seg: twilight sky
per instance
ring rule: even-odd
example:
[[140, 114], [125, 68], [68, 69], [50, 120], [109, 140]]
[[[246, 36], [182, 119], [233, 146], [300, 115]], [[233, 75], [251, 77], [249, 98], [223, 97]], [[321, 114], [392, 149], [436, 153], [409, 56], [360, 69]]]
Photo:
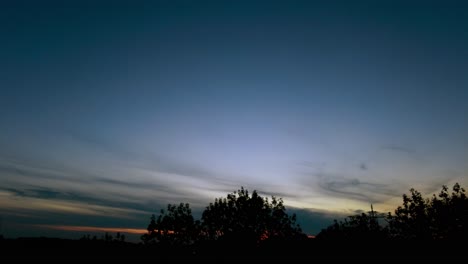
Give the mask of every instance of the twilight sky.
[[428, 195], [456, 182], [468, 185], [468, 4], [464, 1], [158, 1], [8, 1], [0, 3], [0, 233], [10, 237], [29, 235], [79, 236], [81, 231], [112, 230], [120, 228], [146, 228], [150, 216], [168, 203], [190, 202], [197, 217], [209, 202], [243, 186], [262, 194], [282, 197], [291, 212], [297, 212], [306, 233], [315, 234], [330, 223], [334, 217], [369, 210], [371, 202], [377, 211], [391, 211], [401, 202], [401, 195], [413, 187]]

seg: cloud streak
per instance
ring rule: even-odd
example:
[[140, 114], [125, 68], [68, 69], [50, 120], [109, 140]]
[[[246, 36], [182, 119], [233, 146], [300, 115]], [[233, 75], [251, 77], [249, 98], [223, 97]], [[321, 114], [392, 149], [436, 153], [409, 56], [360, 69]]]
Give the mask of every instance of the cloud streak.
[[127, 208], [123, 208], [91, 204], [84, 201], [71, 201], [33, 197], [27, 196], [23, 193], [18, 196], [18, 191], [15, 192], [3, 191], [1, 193], [0, 209], [9, 210], [26, 213], [41, 212], [61, 213], [70, 214], [96, 216], [102, 216], [124, 218], [133, 218], [137, 215], [144, 215], [148, 212]]
[[395, 194], [388, 187], [387, 185], [383, 184], [367, 182], [363, 182], [356, 178], [342, 178], [326, 176], [322, 176], [319, 182], [319, 187], [323, 190], [327, 192], [331, 193], [336, 196], [340, 196], [346, 198], [359, 200], [372, 203], [381, 202], [385, 200], [388, 196], [392, 196]]
[[57, 230], [64, 231], [90, 232], [100, 232], [117, 233], [136, 234], [141, 235], [147, 232], [147, 230], [145, 229], [128, 228], [122, 227], [108, 227], [86, 226], [80, 226], [60, 225], [34, 225], [34, 226], [42, 228]]
[[[0, 160], [0, 174], [4, 175], [0, 190], [7, 195], [1, 206], [9, 211], [16, 210], [33, 215], [39, 211], [55, 213], [66, 213], [86, 215], [121, 217], [127, 218], [126, 213], [150, 214], [158, 211], [169, 203], [189, 202], [197, 213], [214, 198], [235, 190], [242, 185], [232, 180], [216, 177], [212, 174], [201, 177], [187, 175], [175, 174], [173, 169], [171, 173], [154, 170], [149, 166], [145, 166], [149, 161], [144, 158], [143, 162], [131, 162], [122, 164], [122, 175], [110, 176], [106, 173], [99, 175], [85, 170], [76, 172], [65, 164], [60, 168], [50, 169], [46, 165], [36, 166], [30, 163], [8, 160]], [[185, 171], [190, 174], [190, 168]]]
[[393, 144], [387, 144], [389, 145], [385, 145], [381, 146], [380, 150], [388, 151], [392, 151], [409, 154], [412, 155], [417, 153], [416, 151], [407, 147], [405, 147]]

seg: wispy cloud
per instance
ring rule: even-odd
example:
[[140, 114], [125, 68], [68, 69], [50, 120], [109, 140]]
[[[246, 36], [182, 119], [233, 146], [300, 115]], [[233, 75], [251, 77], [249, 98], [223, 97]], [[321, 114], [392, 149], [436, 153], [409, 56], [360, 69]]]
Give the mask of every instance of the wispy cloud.
[[[308, 197], [310, 208], [321, 209], [330, 211], [346, 213], [352, 213], [353, 210], [364, 209], [368, 207], [370, 203], [375, 204], [384, 203], [402, 194], [398, 191], [401, 185], [396, 181], [390, 183], [386, 180], [370, 175], [367, 170], [359, 169], [357, 171], [351, 162], [349, 171], [326, 169], [318, 172], [313, 170], [303, 172], [303, 176], [300, 180], [301, 185], [304, 190], [303, 193]], [[301, 189], [296, 187], [296, 191]]]
[[[333, 160], [310, 162], [304, 161], [297, 164], [304, 178], [287, 171], [284, 179], [273, 182], [266, 176], [238, 177], [230, 172], [218, 171], [205, 164], [171, 157], [160, 153], [146, 153], [130, 150], [108, 141], [102, 143], [100, 139], [76, 139], [77, 143], [89, 147], [90, 156], [88, 161], [92, 161], [95, 166], [87, 166], [82, 161], [77, 164], [64, 162], [59, 164], [29, 160], [0, 159], [1, 195], [0, 207], [4, 212], [13, 213], [19, 216], [42, 217], [46, 214], [57, 215], [70, 214], [80, 219], [84, 218], [109, 219], [136, 223], [146, 221], [151, 213], [156, 213], [168, 203], [189, 202], [197, 215], [213, 198], [222, 197], [243, 186], [250, 191], [257, 190], [261, 195], [281, 197], [287, 206], [312, 209], [320, 214], [303, 214], [309, 219], [329, 219], [331, 215], [348, 215], [367, 208], [370, 203], [384, 203], [391, 199], [398, 197], [407, 190], [406, 185], [401, 185], [398, 178], [378, 177], [383, 165], [396, 167], [390, 161], [396, 161], [399, 165], [409, 163], [414, 159], [414, 151], [396, 146], [385, 146], [377, 150], [377, 155], [372, 159]], [[51, 222], [73, 226], [83, 225], [94, 226], [93, 222], [76, 222], [66, 218], [63, 222]], [[108, 156], [109, 160], [100, 160], [103, 153]], [[48, 223], [50, 222], [35, 220], [30, 223]], [[437, 190], [442, 184], [437, 184]]]
[[366, 163], [361, 163], [359, 166], [360, 169], [364, 171], [367, 170], [368, 170], [368, 165], [367, 167]]
[[18, 197], [18, 192], [3, 191], [1, 194], [0, 207], [5, 210], [15, 210], [18, 212], [40, 212], [63, 213], [80, 215], [101, 216], [124, 218], [133, 218], [138, 215], [147, 215], [148, 212], [140, 210], [99, 205], [89, 203], [80, 201], [71, 201], [33, 197], [27, 196], [23, 193]]
[[341, 196], [346, 198], [355, 199], [372, 203], [381, 202], [390, 196], [394, 196], [394, 192], [391, 191], [387, 185], [378, 183], [368, 182], [362, 181], [356, 178], [335, 177], [328, 175], [324, 175], [322, 174], [319, 181], [319, 186], [325, 191], [331, 193], [336, 196]]
[[[76, 171], [64, 165], [58, 168], [51, 169], [44, 165], [37, 166], [26, 162], [7, 160], [0, 160], [0, 173], [3, 177], [1, 190], [7, 193], [8, 197], [0, 207], [12, 209], [14, 207], [24, 212], [42, 210], [52, 212], [67, 212], [75, 214], [92, 215], [99, 215], [103, 214], [117, 216], [124, 212], [134, 210], [148, 214], [158, 211], [169, 203], [189, 202], [195, 210], [200, 210], [214, 198], [222, 194], [223, 190], [235, 191], [242, 184], [210, 174], [203, 177], [198, 177], [173, 173], [166, 173], [155, 170], [145, 162], [136, 164], [131, 162], [121, 166], [122, 175], [110, 175], [105, 171], [100, 175], [86, 171]], [[191, 171], [187, 169], [187, 174]]]
[[394, 151], [397, 152], [409, 154], [414, 154], [418, 153], [414, 150], [410, 148], [401, 146], [399, 145], [392, 144], [388, 144], [386, 145], [382, 145], [380, 148], [380, 150]]
[[141, 235], [147, 232], [147, 230], [145, 229], [128, 228], [122, 227], [108, 227], [86, 226], [79, 226], [59, 225], [34, 225], [34, 226], [42, 228], [57, 230], [66, 231], [90, 232], [101, 232], [116, 233], [137, 234]]
[[187, 161], [180, 157], [176, 159], [172, 158], [165, 154], [155, 152], [151, 152], [140, 150], [132, 150], [128, 147], [123, 146], [118, 142], [114, 142], [108, 139], [94, 135], [90, 135], [82, 133], [70, 132], [66, 132], [76, 143], [95, 150], [98, 152], [105, 153], [112, 155], [115, 160], [119, 160], [126, 165], [127, 168], [134, 168], [148, 170], [155, 172], [165, 173], [173, 175], [179, 175], [188, 177], [192, 177], [200, 179], [215, 180], [217, 179], [228, 178], [221, 175], [231, 176], [233, 175], [224, 175], [228, 172], [219, 172], [207, 167]]

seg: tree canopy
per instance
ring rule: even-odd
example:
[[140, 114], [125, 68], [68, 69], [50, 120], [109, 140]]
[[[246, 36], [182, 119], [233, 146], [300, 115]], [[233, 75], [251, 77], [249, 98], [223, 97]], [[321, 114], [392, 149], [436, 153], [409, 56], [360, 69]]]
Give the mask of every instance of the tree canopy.
[[157, 243], [176, 245], [188, 245], [200, 240], [243, 241], [245, 245], [253, 245], [264, 240], [283, 239], [288, 240], [306, 238], [297, 222], [295, 214], [289, 216], [281, 198], [272, 196], [270, 200], [261, 196], [254, 190], [251, 195], [245, 188], [239, 190], [229, 194], [224, 198], [219, 198], [208, 205], [202, 214], [201, 221], [194, 221], [189, 204], [168, 205], [166, 210], [162, 210], [157, 218], [153, 215], [147, 229], [149, 233], [142, 235], [142, 239], [146, 244]]
[[447, 186], [443, 186], [442, 189], [438, 195], [434, 195], [430, 198], [423, 198], [421, 193], [414, 189], [410, 189], [410, 195], [403, 195], [403, 204], [396, 209], [394, 215], [390, 214], [388, 216], [389, 225], [388, 226], [390, 237], [406, 239], [452, 239], [465, 238], [468, 234], [468, 201], [465, 190], [457, 183], [453, 186], [451, 194]]
[[241, 239], [256, 242], [261, 240], [278, 238], [285, 239], [290, 239], [297, 238], [303, 235], [301, 228], [296, 222], [296, 215], [289, 216], [281, 198], [271, 197], [271, 201], [262, 197], [254, 190], [250, 196], [248, 190], [242, 188], [239, 190], [227, 195], [227, 197], [217, 199], [206, 208], [202, 216], [202, 225], [207, 234], [210, 239]]
[[457, 183], [455, 183], [450, 194], [448, 187], [444, 185], [438, 195], [434, 195], [430, 198], [424, 198], [421, 193], [413, 188], [410, 190], [410, 194], [403, 194], [403, 204], [396, 209], [393, 214], [389, 212], [386, 216], [372, 211], [368, 213], [363, 213], [360, 215], [350, 216], [339, 222], [335, 220], [334, 224], [321, 231], [316, 238], [329, 239], [357, 238], [355, 239], [372, 238], [432, 240], [448, 239], [455, 240], [468, 237], [468, 201], [465, 190]]
[[200, 234], [199, 221], [194, 221], [190, 207], [188, 203], [185, 204], [181, 203], [178, 206], [169, 204], [168, 203], [167, 210], [161, 210], [157, 219], [153, 214], [150, 223], [147, 228], [148, 232], [142, 236], [142, 240], [146, 243], [160, 243], [172, 245], [189, 245], [195, 242]]
[[[148, 233], [143, 235], [142, 239], [146, 244], [191, 245], [201, 241], [235, 242], [242, 241], [242, 246], [253, 246], [266, 241], [286, 241], [291, 240], [300, 241], [306, 237], [297, 223], [295, 214], [289, 215], [281, 199], [273, 196], [269, 199], [261, 196], [254, 190], [251, 194], [247, 189], [242, 188], [224, 197], [218, 198], [208, 205], [203, 212], [200, 220], [195, 221], [189, 204], [168, 205], [166, 210], [161, 210], [159, 217], [153, 215], [147, 229]], [[410, 189], [410, 194], [403, 194], [403, 203], [394, 212], [385, 214], [374, 211], [371, 206], [371, 211], [347, 217], [343, 221], [336, 221], [317, 235], [317, 239], [333, 240], [366, 239], [370, 241], [377, 239], [432, 240], [456, 240], [461, 238], [465, 239], [468, 234], [468, 200], [465, 190], [457, 182], [450, 192], [447, 186], [443, 186], [439, 194], [425, 199], [420, 192], [414, 189]]]

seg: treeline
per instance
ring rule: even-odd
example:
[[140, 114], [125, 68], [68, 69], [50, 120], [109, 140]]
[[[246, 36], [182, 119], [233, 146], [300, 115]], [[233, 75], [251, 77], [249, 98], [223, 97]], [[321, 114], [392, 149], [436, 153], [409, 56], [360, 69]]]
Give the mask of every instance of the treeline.
[[[158, 246], [169, 251], [176, 250], [183, 253], [185, 249], [194, 254], [203, 255], [217, 254], [226, 255], [244, 254], [277, 257], [287, 255], [303, 256], [313, 252], [317, 256], [323, 256], [329, 247], [334, 247], [341, 254], [348, 256], [360, 256], [364, 250], [371, 254], [385, 254], [385, 248], [401, 249], [399, 254], [422, 254], [431, 255], [445, 252], [462, 240], [467, 239], [468, 215], [468, 200], [464, 189], [457, 183], [450, 189], [444, 185], [439, 194], [425, 199], [419, 191], [411, 189], [409, 194], [403, 194], [403, 204], [392, 213], [380, 213], [373, 210], [369, 212], [350, 216], [341, 221], [337, 220], [318, 234], [315, 239], [308, 239], [296, 221], [296, 214], [289, 215], [281, 198], [271, 197], [271, 199], [262, 197], [255, 191], [251, 194], [243, 188], [209, 204], [203, 212], [200, 220], [194, 220], [189, 204], [168, 205], [166, 210], [162, 210], [158, 216], [153, 215], [148, 226], [148, 232], [141, 237], [145, 246]], [[417, 252], [419, 251], [408, 252], [403, 249], [411, 246], [416, 239], [430, 251]]]
[[[263, 243], [274, 241], [302, 241], [308, 238], [297, 223], [295, 214], [288, 214], [281, 198], [271, 197], [271, 200], [262, 197], [255, 191], [250, 195], [246, 189], [241, 189], [222, 198], [216, 199], [214, 203], [209, 204], [204, 211], [200, 220], [194, 220], [189, 204], [168, 205], [166, 210], [161, 210], [159, 217], [153, 215], [147, 229], [149, 233], [142, 235], [142, 241], [146, 244], [155, 244], [175, 246], [182, 245], [187, 246], [202, 242], [213, 241], [225, 242], [232, 241], [240, 242], [247, 246], [257, 246]], [[467, 238], [468, 232], [468, 201], [465, 190], [457, 182], [450, 191], [447, 186], [443, 186], [439, 194], [425, 199], [420, 192], [414, 189], [410, 189], [410, 194], [403, 194], [403, 204], [392, 213], [380, 213], [372, 210], [368, 212], [350, 216], [340, 221], [335, 220], [333, 224], [320, 232], [317, 236], [316, 240], [415, 240], [458, 240]]]
[[80, 261], [108, 260], [112, 259], [134, 261], [141, 259], [160, 261], [237, 260], [241, 261], [264, 260], [291, 262], [291, 260], [374, 261], [383, 257], [387, 260], [438, 260], [443, 261], [465, 259], [465, 249], [468, 231], [468, 201], [465, 190], [458, 183], [450, 189], [444, 185], [439, 194], [425, 199], [417, 190], [411, 189], [409, 194], [403, 195], [403, 203], [392, 213], [380, 213], [372, 210], [366, 213], [350, 216], [341, 221], [337, 220], [318, 234], [315, 239], [308, 239], [301, 229], [294, 214], [289, 215], [281, 199], [273, 197], [269, 199], [262, 197], [254, 190], [251, 194], [245, 189], [241, 189], [215, 201], [207, 206], [198, 221], [194, 219], [189, 204], [170, 205], [157, 216], [153, 215], [147, 228], [147, 233], [141, 236], [142, 242], [138, 244], [125, 242], [125, 237], [120, 234], [116, 236], [106, 235], [101, 238], [86, 236], [79, 240], [41, 239], [18, 239], [14, 240], [0, 239], [0, 248], [5, 259], [20, 260], [54, 259]]
[[[465, 190], [457, 182], [450, 191], [445, 185], [439, 194], [426, 199], [415, 189], [410, 189], [410, 194], [403, 194], [403, 204], [392, 213], [380, 213], [373, 210], [366, 213], [357, 214], [335, 222], [320, 232], [315, 239], [308, 239], [297, 223], [296, 214], [289, 215], [281, 198], [263, 198], [255, 191], [251, 194], [243, 188], [209, 204], [203, 212], [200, 220], [194, 220], [189, 204], [170, 205], [157, 216], [153, 215], [147, 229], [147, 233], [142, 236], [143, 245], [159, 250], [161, 256], [170, 257], [197, 257], [204, 258], [212, 256], [231, 258], [245, 255], [272, 259], [282, 258], [361, 259], [384, 255], [398, 259], [404, 256], [432, 259], [439, 257], [458, 258], [463, 251], [454, 250], [467, 239], [468, 215], [468, 201]], [[415, 246], [425, 248], [421, 251], [415, 250]]]
[[414, 189], [410, 189], [410, 194], [403, 194], [403, 204], [392, 213], [383, 214], [372, 211], [358, 215], [350, 216], [342, 221], [337, 221], [333, 224], [319, 233], [316, 239], [331, 240], [360, 240], [367, 239], [372, 240], [381, 239], [406, 240], [443, 240], [462, 241], [467, 239], [468, 231], [468, 201], [465, 190], [457, 182], [450, 192], [447, 186], [443, 186], [439, 194], [425, 199], [420, 192]]
[[80, 240], [85, 241], [97, 241], [99, 240], [107, 242], [125, 242], [126, 238], [127, 237], [123, 234], [122, 234], [119, 232], [116, 233], [115, 237], [108, 233], [109, 232], [104, 232], [106, 233], [100, 238], [99, 239], [96, 235], [92, 236], [88, 234], [80, 238]]

